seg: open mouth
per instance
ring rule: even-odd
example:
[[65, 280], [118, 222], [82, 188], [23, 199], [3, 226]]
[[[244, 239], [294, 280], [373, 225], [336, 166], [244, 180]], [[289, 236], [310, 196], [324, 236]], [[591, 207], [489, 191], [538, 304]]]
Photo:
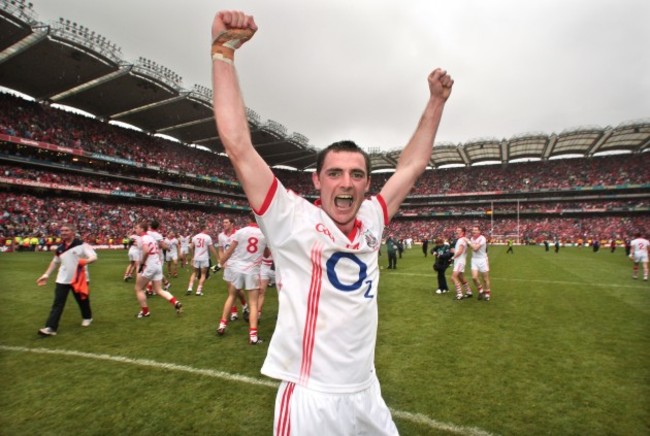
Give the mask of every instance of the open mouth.
[[341, 208], [348, 208], [352, 206], [353, 201], [353, 197], [350, 195], [339, 195], [335, 197], [335, 206]]

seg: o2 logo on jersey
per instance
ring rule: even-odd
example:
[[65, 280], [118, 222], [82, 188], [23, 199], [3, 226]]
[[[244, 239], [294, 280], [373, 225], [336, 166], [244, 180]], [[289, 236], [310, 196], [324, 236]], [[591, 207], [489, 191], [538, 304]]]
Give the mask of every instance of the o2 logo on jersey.
[[[336, 252], [330, 257], [326, 263], [326, 270], [329, 281], [338, 290], [344, 292], [351, 292], [356, 291], [367, 285], [364, 295], [365, 298], [374, 298], [374, 294], [372, 291], [372, 280], [367, 280], [367, 265], [363, 262], [355, 255], [351, 253]], [[356, 264], [359, 268], [357, 280], [349, 285], [341, 282], [336, 271], [337, 264], [344, 259], [348, 260]]]

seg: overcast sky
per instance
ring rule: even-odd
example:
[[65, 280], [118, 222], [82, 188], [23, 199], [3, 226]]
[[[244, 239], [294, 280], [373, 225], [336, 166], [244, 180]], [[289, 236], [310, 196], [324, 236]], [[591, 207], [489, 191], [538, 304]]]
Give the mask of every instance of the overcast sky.
[[556, 133], [580, 126], [617, 126], [620, 122], [650, 118], [650, 1], [646, 0], [329, 0], [229, 0], [217, 1], [195, 0], [32, 0], [40, 22], [51, 23], [62, 17], [88, 27], [121, 47], [124, 60], [135, 61], [140, 55], [179, 73], [187, 90], [195, 84], [211, 87], [210, 28], [216, 10], [241, 8], [254, 16], [260, 28], [254, 38], [236, 53], [236, 61], [247, 106], [258, 112], [263, 120], [272, 119], [309, 138], [311, 144], [319, 148], [339, 139], [352, 139], [364, 147], [378, 147], [385, 151], [403, 147], [413, 132], [428, 96], [426, 77], [437, 66], [447, 69], [456, 81], [438, 133], [437, 142], [465, 143], [481, 137], [507, 138], [526, 132]]

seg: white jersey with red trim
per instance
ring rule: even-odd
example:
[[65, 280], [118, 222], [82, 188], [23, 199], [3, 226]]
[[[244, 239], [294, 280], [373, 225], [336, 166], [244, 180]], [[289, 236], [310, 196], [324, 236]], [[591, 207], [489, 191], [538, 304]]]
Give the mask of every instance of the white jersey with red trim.
[[644, 261], [648, 262], [648, 247], [650, 243], [647, 239], [643, 238], [636, 238], [630, 242], [631, 249], [631, 253], [635, 259], [645, 259]]
[[146, 233], [141, 236], [139, 243], [139, 247], [141, 251], [143, 258], [145, 253], [147, 253], [147, 258], [145, 262], [145, 267], [150, 267], [162, 264], [160, 253], [159, 244], [150, 234]]
[[455, 259], [453, 260], [465, 263], [467, 254], [467, 243], [464, 237], [460, 237], [462, 238], [458, 238], [455, 244], [454, 251], [455, 255], [461, 251], [461, 246], [463, 250], [461, 255], [459, 255], [453, 258]]
[[147, 233], [149, 235], [155, 240], [158, 245], [158, 255], [160, 258], [161, 262], [164, 262], [162, 248], [162, 243], [164, 239], [162, 235], [158, 232], [154, 230], [148, 230]]
[[255, 224], [251, 224], [236, 231], [233, 236], [232, 240], [238, 243], [227, 263], [228, 267], [234, 272], [248, 274], [259, 274], [261, 264], [264, 251], [266, 247], [266, 239], [259, 227]]
[[386, 205], [380, 196], [363, 201], [354, 228], [350, 235], [343, 234], [327, 214], [318, 207], [284, 188], [276, 178], [260, 211], [256, 211], [261, 228], [266, 236], [278, 271], [281, 271], [281, 281], [278, 285], [279, 312], [276, 326], [261, 373], [270, 377], [296, 383], [317, 391], [335, 393], [357, 392], [370, 386], [375, 377], [374, 357], [377, 329], [377, 295], [379, 274], [378, 257], [383, 230], [388, 220]]
[[472, 250], [472, 260], [480, 261], [488, 259], [487, 252], [487, 240], [483, 235], [479, 235], [477, 238], [471, 237], [470, 242], [472, 245], [479, 244], [478, 250]]
[[192, 238], [192, 244], [194, 248], [194, 252], [193, 261], [209, 261], [210, 257], [209, 252], [209, 248], [212, 244], [212, 238], [208, 235], [202, 232], [196, 235]]

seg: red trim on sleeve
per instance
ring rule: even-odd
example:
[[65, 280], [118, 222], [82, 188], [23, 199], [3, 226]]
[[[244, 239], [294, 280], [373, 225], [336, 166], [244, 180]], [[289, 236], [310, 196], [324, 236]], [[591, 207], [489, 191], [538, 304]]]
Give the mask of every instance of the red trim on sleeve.
[[253, 209], [254, 213], [260, 216], [264, 214], [267, 210], [277, 190], [278, 184], [278, 180], [274, 177], [273, 181], [270, 187], [268, 192], [260, 209], [258, 210]]
[[388, 225], [389, 223], [389, 219], [388, 215], [387, 206], [383, 198], [380, 194], [376, 196], [376, 197], [382, 208], [384, 217], [384, 225]]

